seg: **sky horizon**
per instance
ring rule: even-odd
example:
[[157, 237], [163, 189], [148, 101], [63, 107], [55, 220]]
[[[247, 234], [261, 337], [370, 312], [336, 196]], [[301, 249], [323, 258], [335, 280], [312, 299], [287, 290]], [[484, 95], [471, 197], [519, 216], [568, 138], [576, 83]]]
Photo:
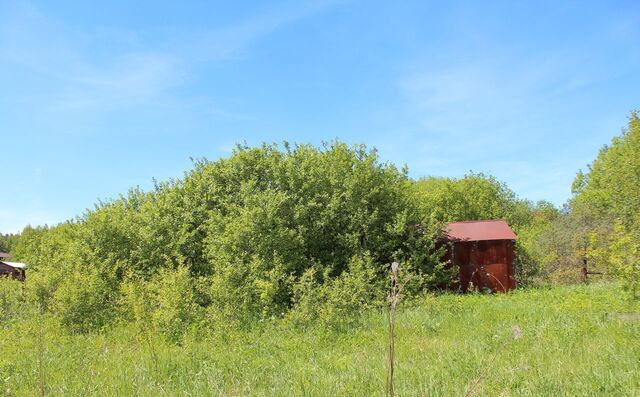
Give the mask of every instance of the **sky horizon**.
[[560, 206], [570, 197], [571, 184], [578, 169], [585, 170], [601, 148], [624, 129], [631, 111], [640, 108], [640, 2], [575, 1], [522, 4], [507, 1], [481, 2], [462, 1], [446, 2], [408, 1], [399, 3], [334, 0], [225, 3], [188, 0], [178, 5], [146, 1], [91, 4], [65, 0], [56, 2], [0, 0], [0, 158], [4, 164], [3, 191], [0, 200], [0, 233], [18, 233], [25, 225], [55, 224], [82, 214], [99, 200], [114, 198], [133, 187], [152, 188], [152, 179], [180, 178], [191, 166], [190, 157], [214, 159], [229, 156], [234, 143], [318, 143], [335, 139], [377, 148], [382, 160], [408, 166], [410, 178], [426, 176], [460, 177], [469, 171], [489, 173], [507, 184], [521, 199], [546, 200]]

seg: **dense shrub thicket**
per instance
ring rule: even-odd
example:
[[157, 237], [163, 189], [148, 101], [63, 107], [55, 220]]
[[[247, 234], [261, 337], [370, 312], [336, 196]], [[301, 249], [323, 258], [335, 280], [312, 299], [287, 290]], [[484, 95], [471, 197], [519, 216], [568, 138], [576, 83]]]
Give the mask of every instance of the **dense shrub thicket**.
[[10, 252], [15, 244], [18, 240], [19, 239], [19, 235], [13, 234], [5, 234], [7, 235], [0, 234], [0, 252]]
[[632, 298], [638, 298], [640, 294], [640, 120], [637, 112], [632, 112], [627, 126], [620, 136], [613, 138], [611, 144], [603, 147], [587, 171], [578, 173], [572, 187], [573, 196], [561, 211], [550, 209], [542, 214], [544, 220], [533, 224], [521, 237], [521, 246], [531, 257], [544, 277], [551, 282], [576, 282], [579, 278], [583, 260], [587, 260], [590, 269], [608, 274], [620, 279]]
[[587, 231], [588, 245], [587, 256], [616, 274], [623, 280], [626, 289], [633, 298], [640, 298], [640, 119], [637, 112], [632, 112], [627, 128], [619, 136], [614, 138], [609, 146], [605, 146], [591, 165], [587, 173], [579, 173], [574, 183], [574, 197], [571, 203], [572, 210], [580, 220], [582, 229]]
[[442, 264], [435, 242], [445, 222], [464, 219], [505, 218], [521, 231], [532, 222], [535, 206], [516, 198], [512, 191], [492, 177], [474, 173], [460, 179], [431, 178], [412, 182], [405, 170], [379, 160], [376, 151], [336, 142], [318, 147], [307, 145], [265, 145], [255, 148], [239, 146], [229, 158], [214, 161], [198, 160], [182, 179], [159, 183], [148, 193], [135, 188], [125, 196], [100, 204], [75, 220], [52, 227], [25, 228], [12, 252], [15, 258], [31, 265], [27, 287], [28, 299], [41, 310], [52, 313], [71, 331], [84, 332], [121, 320], [135, 320], [152, 325], [173, 339], [201, 322], [213, 327], [249, 324], [281, 316], [301, 326], [316, 320], [335, 327], [357, 321], [360, 310], [384, 302], [389, 262], [402, 262], [405, 295], [414, 295], [447, 281], [452, 275]]
[[447, 282], [453, 275], [442, 262], [435, 243], [446, 221], [505, 218], [518, 234], [517, 267], [519, 285], [578, 281], [584, 258], [595, 268], [620, 277], [632, 297], [640, 293], [640, 123], [637, 113], [632, 113], [628, 128], [598, 155], [587, 173], [578, 173], [572, 198], [561, 210], [544, 201], [535, 204], [518, 198], [507, 186], [490, 176], [472, 173], [461, 178], [425, 178], [412, 181], [405, 170], [380, 161], [375, 150], [335, 142], [316, 147], [309, 145], [264, 145], [260, 147], [238, 146], [230, 157], [216, 161], [198, 160], [182, 179], [157, 183], [151, 192], [134, 189], [117, 199], [99, 203], [79, 218], [53, 227], [28, 227], [18, 236], [5, 236], [1, 242], [12, 251], [13, 258], [28, 263], [31, 267], [21, 303], [10, 292], [13, 284], [4, 283], [0, 289], [0, 318], [7, 320], [16, 315], [15, 304], [29, 304], [30, 309], [51, 315], [72, 332], [88, 332], [119, 321], [137, 322], [144, 332], [158, 331], [175, 341], [187, 332], [245, 326], [280, 317], [302, 328], [313, 321], [336, 328], [358, 321], [363, 308], [376, 307], [385, 301], [389, 263], [395, 260], [402, 264], [405, 296], [413, 296]]

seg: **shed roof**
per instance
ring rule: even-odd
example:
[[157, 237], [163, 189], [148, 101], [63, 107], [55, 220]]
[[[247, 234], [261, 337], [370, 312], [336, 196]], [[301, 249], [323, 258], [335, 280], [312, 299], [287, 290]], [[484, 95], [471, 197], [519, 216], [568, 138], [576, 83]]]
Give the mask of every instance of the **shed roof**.
[[448, 224], [446, 228], [446, 234], [449, 240], [477, 241], [494, 240], [516, 240], [517, 236], [504, 220], [481, 220], [477, 221], [473, 221], [453, 222]]
[[27, 265], [23, 263], [16, 262], [0, 261], [0, 263], [2, 263], [10, 266], [16, 268], [22, 269], [26, 269], [27, 267]]
[[8, 258], [10, 255], [7, 253], [0, 251], [0, 259], [4, 258]]

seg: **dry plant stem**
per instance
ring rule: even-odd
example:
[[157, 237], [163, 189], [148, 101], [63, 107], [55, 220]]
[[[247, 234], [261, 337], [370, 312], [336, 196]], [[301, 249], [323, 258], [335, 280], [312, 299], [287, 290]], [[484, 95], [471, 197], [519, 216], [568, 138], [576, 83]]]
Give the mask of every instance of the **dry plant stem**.
[[397, 304], [400, 298], [400, 287], [398, 279], [400, 269], [398, 263], [394, 262], [391, 267], [391, 278], [392, 284], [389, 296], [390, 308], [388, 316], [389, 326], [389, 335], [388, 358], [387, 362], [388, 370], [386, 388], [386, 395], [390, 397], [394, 397], [394, 362], [395, 340], [395, 321]]
[[387, 381], [387, 396], [393, 397], [394, 395], [393, 381], [394, 371], [394, 345], [395, 311], [395, 307], [392, 303], [389, 314], [388, 318], [389, 324], [389, 336], [388, 357], [387, 364], [388, 368]]
[[44, 360], [44, 334], [42, 314], [42, 310], [40, 310], [41, 321], [39, 321], [38, 334], [38, 375], [39, 397], [45, 397], [45, 387]]

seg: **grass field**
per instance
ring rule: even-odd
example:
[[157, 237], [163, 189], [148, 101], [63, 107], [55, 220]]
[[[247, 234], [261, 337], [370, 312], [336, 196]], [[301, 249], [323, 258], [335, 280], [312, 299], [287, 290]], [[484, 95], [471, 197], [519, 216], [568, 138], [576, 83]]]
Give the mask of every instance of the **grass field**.
[[[129, 325], [119, 326], [99, 334], [70, 335], [58, 328], [54, 321], [42, 318], [2, 324], [0, 343], [0, 391], [6, 395], [37, 396], [41, 388], [49, 395], [150, 396], [245, 396], [353, 396], [384, 395], [387, 332], [385, 313], [369, 312], [360, 327], [340, 332], [329, 332], [319, 328], [303, 331], [275, 322], [248, 332], [228, 332], [205, 337], [187, 337], [181, 345], [172, 344]], [[398, 396], [596, 396], [640, 396], [640, 305], [624, 300], [615, 283], [527, 290], [504, 295], [430, 296], [412, 304], [401, 306], [397, 317], [396, 367], [396, 391]]]

